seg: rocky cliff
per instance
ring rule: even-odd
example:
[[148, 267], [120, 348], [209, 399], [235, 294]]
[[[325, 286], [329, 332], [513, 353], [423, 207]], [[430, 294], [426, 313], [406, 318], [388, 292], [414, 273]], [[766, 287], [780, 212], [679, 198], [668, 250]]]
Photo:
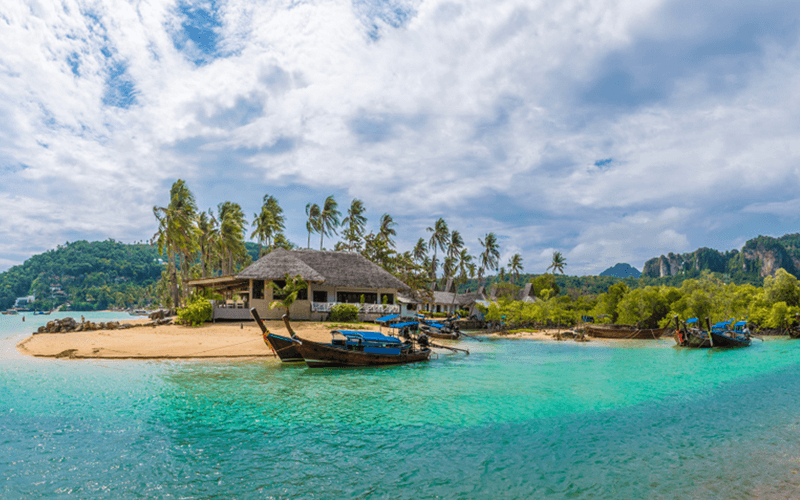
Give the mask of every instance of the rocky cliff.
[[800, 234], [790, 234], [777, 238], [762, 236], [749, 240], [740, 251], [735, 250], [723, 252], [704, 247], [690, 253], [679, 254], [669, 253], [646, 261], [642, 273], [644, 277], [658, 277], [675, 276], [682, 272], [706, 270], [723, 273], [746, 273], [762, 277], [774, 275], [777, 270], [781, 268], [796, 276], [800, 276]]

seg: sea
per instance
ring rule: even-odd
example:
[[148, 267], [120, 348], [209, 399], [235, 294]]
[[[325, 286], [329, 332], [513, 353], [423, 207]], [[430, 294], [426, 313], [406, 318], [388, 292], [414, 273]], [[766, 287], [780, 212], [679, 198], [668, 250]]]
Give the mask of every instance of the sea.
[[[351, 369], [314, 369], [262, 360], [70, 360], [34, 358], [20, 355], [14, 346], [46, 321], [71, 313], [55, 313], [50, 316], [0, 316], [0, 499], [22, 498], [318, 499], [526, 499], [549, 498], [608, 499], [800, 499], [800, 341], [771, 337], [743, 349], [692, 350], [675, 347], [673, 340], [581, 343], [504, 339], [465, 340], [457, 344], [470, 355], [442, 351], [429, 362], [395, 367]], [[125, 313], [82, 313], [93, 321], [126, 319]]]

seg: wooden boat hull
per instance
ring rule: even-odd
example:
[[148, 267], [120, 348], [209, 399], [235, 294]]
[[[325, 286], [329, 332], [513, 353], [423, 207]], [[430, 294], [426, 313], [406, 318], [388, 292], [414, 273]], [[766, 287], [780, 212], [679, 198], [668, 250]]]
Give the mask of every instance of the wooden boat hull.
[[424, 334], [432, 338], [447, 340], [456, 340], [460, 338], [460, 333], [455, 332], [449, 333], [445, 333], [429, 331], [425, 331]]
[[751, 345], [751, 341], [748, 339], [739, 339], [715, 332], [710, 332], [713, 340], [714, 347], [746, 347]]
[[307, 365], [312, 368], [325, 367], [357, 367], [401, 364], [425, 361], [429, 359], [431, 351], [427, 349], [392, 355], [353, 351], [326, 344], [322, 344], [300, 338], [301, 343], [297, 345], [297, 349], [304, 359]]
[[676, 342], [680, 347], [703, 348], [708, 348], [712, 347], [711, 343], [708, 337], [699, 334], [691, 331], [687, 332], [682, 330], [679, 335], [678, 331], [673, 335]]
[[587, 324], [586, 331], [589, 336], [600, 338], [623, 339], [659, 339], [664, 333], [667, 328], [655, 329], [638, 329], [634, 327], [623, 325], [597, 325]]
[[304, 360], [303, 356], [297, 349], [298, 343], [292, 339], [270, 333], [265, 333], [263, 336], [264, 340], [275, 352], [282, 362], [290, 363], [293, 362], [303, 362]]

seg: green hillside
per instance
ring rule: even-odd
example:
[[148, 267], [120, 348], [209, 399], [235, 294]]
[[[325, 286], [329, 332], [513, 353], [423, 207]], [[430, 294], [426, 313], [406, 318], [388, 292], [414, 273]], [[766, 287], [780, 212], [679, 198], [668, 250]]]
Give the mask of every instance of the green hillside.
[[75, 310], [101, 310], [110, 307], [130, 307], [145, 306], [153, 300], [152, 286], [160, 279], [163, 266], [156, 248], [145, 244], [125, 244], [111, 240], [93, 242], [80, 241], [69, 243], [30, 258], [21, 265], [15, 266], [0, 275], [0, 311], [12, 307], [17, 297], [33, 295], [37, 298], [33, 307], [42, 310], [48, 310], [59, 305], [69, 304], [68, 308]]

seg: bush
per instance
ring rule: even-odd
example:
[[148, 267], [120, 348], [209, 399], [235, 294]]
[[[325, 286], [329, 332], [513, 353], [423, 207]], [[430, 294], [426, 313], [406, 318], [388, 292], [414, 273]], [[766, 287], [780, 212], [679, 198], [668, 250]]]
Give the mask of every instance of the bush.
[[212, 319], [213, 308], [210, 302], [206, 299], [198, 297], [185, 307], [178, 309], [178, 317], [183, 323], [187, 323], [193, 326], [199, 326], [203, 323]]
[[344, 322], [355, 321], [358, 319], [358, 307], [352, 304], [336, 304], [331, 307], [331, 321], [340, 321]]

